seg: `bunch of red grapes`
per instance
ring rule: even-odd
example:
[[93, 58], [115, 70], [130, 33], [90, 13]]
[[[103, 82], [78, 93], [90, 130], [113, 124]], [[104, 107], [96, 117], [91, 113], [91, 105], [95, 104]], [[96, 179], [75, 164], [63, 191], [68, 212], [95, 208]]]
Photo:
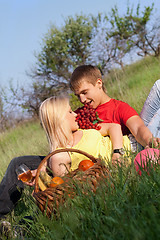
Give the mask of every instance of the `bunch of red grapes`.
[[88, 103], [83, 106], [84, 107], [79, 108], [75, 111], [77, 114], [76, 121], [78, 122], [79, 128], [84, 129], [93, 129], [100, 130], [101, 128], [102, 127], [98, 125], [99, 120], [100, 121], [101, 121], [103, 120], [99, 119], [98, 115], [94, 108]]

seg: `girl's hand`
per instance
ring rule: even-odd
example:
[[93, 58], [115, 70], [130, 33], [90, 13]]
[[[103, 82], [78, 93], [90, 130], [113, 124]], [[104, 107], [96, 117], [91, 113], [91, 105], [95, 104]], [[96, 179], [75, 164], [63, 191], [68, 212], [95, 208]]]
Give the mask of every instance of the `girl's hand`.
[[26, 184], [28, 186], [34, 186], [35, 182], [36, 172], [37, 174], [37, 169], [33, 170], [31, 170], [32, 175], [33, 177], [32, 182], [26, 182], [23, 184]]
[[119, 153], [113, 153], [112, 158], [112, 164], [115, 165], [118, 163], [120, 166], [121, 162], [121, 158], [120, 160], [121, 156]]
[[109, 123], [98, 123], [98, 126], [101, 126], [101, 128], [102, 129], [98, 130], [101, 134], [103, 136], [107, 136], [108, 134]]

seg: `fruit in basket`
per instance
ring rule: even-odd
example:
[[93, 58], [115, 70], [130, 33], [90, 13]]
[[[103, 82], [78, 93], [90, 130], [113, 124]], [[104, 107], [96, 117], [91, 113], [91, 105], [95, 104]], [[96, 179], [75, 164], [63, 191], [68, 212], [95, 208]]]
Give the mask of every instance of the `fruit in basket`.
[[38, 185], [41, 191], [43, 191], [47, 189], [47, 187], [43, 182], [41, 178], [39, 176], [38, 181]]
[[103, 122], [103, 120], [102, 120], [98, 117], [98, 113], [96, 111], [90, 104], [91, 103], [88, 103], [83, 106], [79, 108], [74, 112], [78, 114], [77, 115], [76, 120], [79, 126], [79, 128], [84, 129], [93, 129], [100, 130], [101, 128], [101, 126], [97, 124], [100, 122]]
[[91, 160], [85, 159], [87, 160], [82, 160], [79, 164], [78, 169], [84, 171], [85, 171], [94, 165], [94, 164]]
[[40, 173], [40, 177], [43, 183], [48, 187], [50, 186], [50, 183], [52, 179], [52, 177], [48, 175], [48, 173], [44, 171], [41, 171]]
[[63, 179], [60, 177], [56, 177], [52, 178], [52, 179], [50, 183], [50, 187], [56, 187], [56, 186], [61, 184], [64, 183]]

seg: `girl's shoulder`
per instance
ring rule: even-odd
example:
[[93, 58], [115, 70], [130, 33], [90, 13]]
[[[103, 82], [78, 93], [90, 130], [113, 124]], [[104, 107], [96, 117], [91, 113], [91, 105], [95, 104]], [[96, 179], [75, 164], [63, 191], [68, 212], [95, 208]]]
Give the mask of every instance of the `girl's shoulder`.
[[69, 152], [59, 152], [61, 153], [57, 153], [50, 158], [49, 162], [49, 166], [53, 172], [53, 175], [64, 175], [66, 168], [68, 169], [68, 165], [69, 167], [71, 163], [71, 159], [69, 154], [67, 153]]

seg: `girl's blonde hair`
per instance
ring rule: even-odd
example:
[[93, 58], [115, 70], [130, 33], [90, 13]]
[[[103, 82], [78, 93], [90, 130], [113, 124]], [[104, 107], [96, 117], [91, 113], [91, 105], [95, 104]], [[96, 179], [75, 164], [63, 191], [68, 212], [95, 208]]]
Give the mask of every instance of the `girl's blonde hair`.
[[66, 147], [69, 142], [72, 133], [68, 123], [65, 119], [66, 114], [69, 106], [69, 99], [66, 97], [55, 97], [55, 96], [49, 98], [42, 102], [42, 103], [39, 110], [40, 119], [43, 127], [46, 133], [49, 143], [50, 147], [50, 151], [54, 151], [57, 148], [62, 147]]

